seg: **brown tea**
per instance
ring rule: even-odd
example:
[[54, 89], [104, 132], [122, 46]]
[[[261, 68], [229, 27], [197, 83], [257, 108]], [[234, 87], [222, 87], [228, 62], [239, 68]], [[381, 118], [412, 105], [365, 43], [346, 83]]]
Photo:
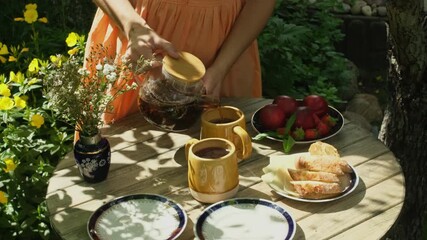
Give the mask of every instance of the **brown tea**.
[[224, 148], [218, 147], [209, 147], [197, 151], [196, 150], [195, 155], [201, 158], [214, 159], [220, 158], [228, 154], [229, 152], [229, 150]]
[[200, 115], [202, 110], [201, 109], [196, 101], [180, 105], [176, 104], [170, 104], [162, 103], [158, 101], [150, 103], [141, 98], [139, 98], [138, 102], [139, 108], [141, 112], [144, 116], [147, 121], [161, 128], [171, 131], [181, 131], [185, 130], [189, 128], [196, 122]]
[[223, 124], [232, 122], [236, 121], [234, 119], [226, 118], [217, 118], [219, 119], [215, 119], [208, 121], [215, 124]]

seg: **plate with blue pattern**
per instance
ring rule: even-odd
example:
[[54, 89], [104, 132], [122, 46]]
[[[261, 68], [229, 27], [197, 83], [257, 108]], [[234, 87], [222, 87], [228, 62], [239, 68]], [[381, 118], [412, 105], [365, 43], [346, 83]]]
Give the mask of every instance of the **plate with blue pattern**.
[[88, 233], [91, 239], [96, 240], [119, 239], [176, 239], [183, 231], [187, 223], [187, 216], [181, 206], [177, 203], [161, 195], [149, 194], [137, 194], [135, 195], [129, 195], [117, 198], [99, 207], [91, 216], [88, 222], [87, 227]]
[[289, 240], [294, 237], [296, 229], [296, 222], [289, 212], [282, 207], [271, 201], [255, 198], [235, 198], [216, 203], [206, 208], [198, 218], [193, 230], [196, 238], [200, 240], [222, 239], [226, 239], [230, 240], [235, 239], [258, 239], [256, 240], [273, 239]]

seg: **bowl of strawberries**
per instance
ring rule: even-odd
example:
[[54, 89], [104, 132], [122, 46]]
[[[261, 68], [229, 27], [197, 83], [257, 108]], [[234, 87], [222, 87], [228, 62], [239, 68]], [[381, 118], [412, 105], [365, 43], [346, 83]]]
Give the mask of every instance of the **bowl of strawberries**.
[[264, 138], [280, 141], [289, 142], [289, 144], [306, 144], [327, 139], [336, 135], [344, 127], [344, 119], [342, 115], [338, 110], [327, 103], [326, 99], [318, 95], [309, 95], [301, 99], [296, 99], [290, 96], [281, 95], [274, 98], [272, 102], [258, 109], [253, 115], [251, 121], [252, 126], [258, 134], [253, 139], [258, 140]]

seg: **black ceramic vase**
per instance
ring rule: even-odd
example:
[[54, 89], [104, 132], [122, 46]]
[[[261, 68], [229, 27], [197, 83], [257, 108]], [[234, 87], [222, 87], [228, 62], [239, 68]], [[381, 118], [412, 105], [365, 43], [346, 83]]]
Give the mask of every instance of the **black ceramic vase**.
[[81, 135], [79, 140], [75, 143], [74, 148], [74, 157], [80, 173], [86, 182], [92, 183], [96, 183], [102, 181], [106, 179], [109, 171], [111, 156], [111, 151], [110, 146], [108, 140], [99, 133], [93, 136], [85, 136]]

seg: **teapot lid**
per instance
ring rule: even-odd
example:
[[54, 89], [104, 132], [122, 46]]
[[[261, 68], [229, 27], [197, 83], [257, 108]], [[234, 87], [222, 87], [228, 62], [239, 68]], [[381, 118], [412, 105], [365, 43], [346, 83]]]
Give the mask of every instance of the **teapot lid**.
[[182, 81], [189, 82], [195, 82], [200, 80], [204, 75], [206, 71], [205, 67], [200, 59], [190, 53], [186, 52], [179, 52], [180, 57], [177, 59], [173, 58], [168, 55], [164, 57], [163, 62], [163, 66], [166, 71], [173, 77]]

